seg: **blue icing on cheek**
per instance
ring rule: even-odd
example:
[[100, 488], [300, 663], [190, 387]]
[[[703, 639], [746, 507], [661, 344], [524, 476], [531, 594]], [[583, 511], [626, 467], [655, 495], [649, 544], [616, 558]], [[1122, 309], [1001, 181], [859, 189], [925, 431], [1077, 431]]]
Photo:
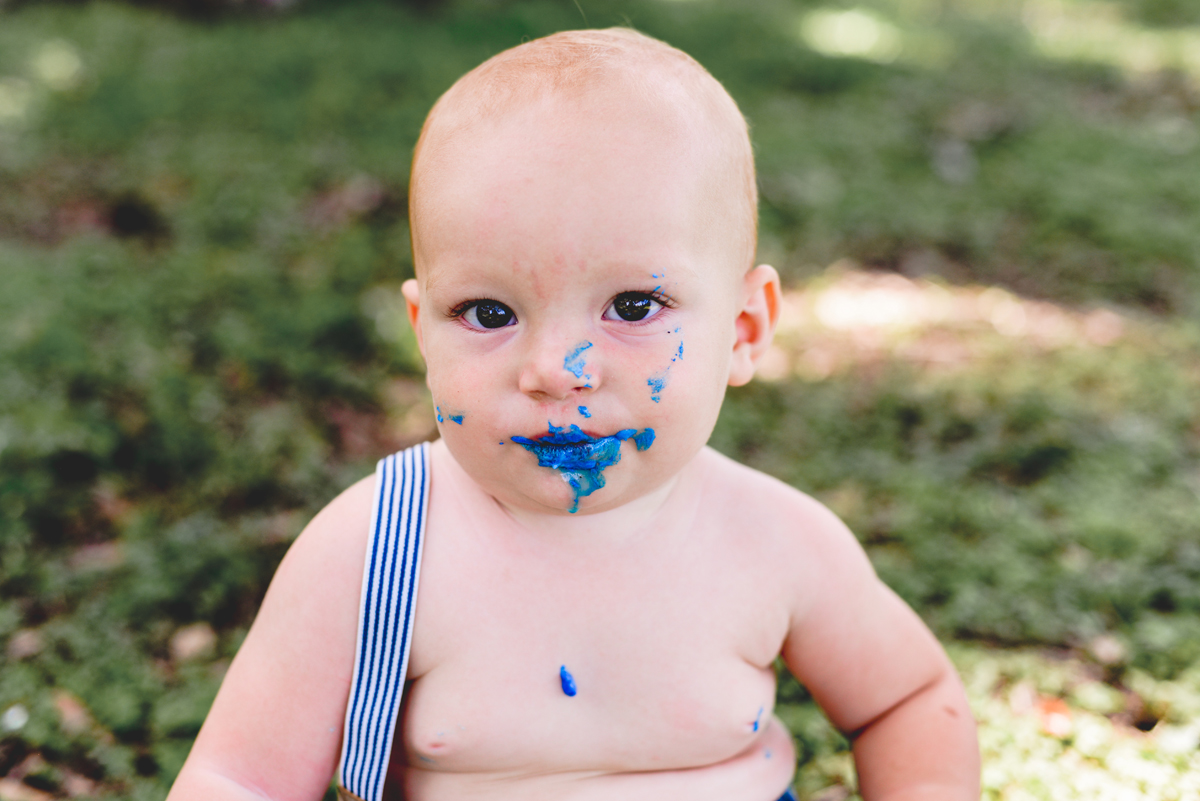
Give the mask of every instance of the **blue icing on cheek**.
[[436, 416], [437, 422], [441, 423], [445, 422], [444, 421], [443, 417], [440, 411], [440, 407], [435, 406]]
[[586, 418], [590, 418], [591, 414], [586, 406], [579, 406], [578, 411], [580, 415]]
[[463, 425], [464, 415], [460, 414], [461, 415], [450, 415], [449, 418], [451, 421], [459, 425]]
[[566, 429], [549, 424], [548, 433], [535, 439], [515, 435], [510, 439], [535, 455], [539, 466], [557, 470], [574, 492], [574, 501], [569, 513], [577, 512], [580, 499], [605, 486], [603, 470], [619, 462], [621, 457], [620, 448], [624, 440], [633, 439], [639, 452], [648, 449], [654, 441], [654, 430], [646, 429], [639, 433], [633, 429], [625, 429], [605, 437], [594, 437], [584, 432], [575, 424]]
[[667, 370], [653, 375], [647, 379], [647, 383], [651, 390], [651, 398], [656, 403], [660, 402], [661, 398], [661, 394], [669, 379], [669, 374]]
[[[661, 402], [661, 394], [669, 382], [671, 366], [683, 358], [684, 346], [681, 338], [675, 354], [671, 359], [671, 363], [663, 370], [650, 376], [647, 380], [647, 384], [651, 390], [651, 399], [656, 403]], [[678, 333], [680, 329], [676, 328], [674, 333]]]
[[560, 667], [560, 683], [563, 693], [569, 697], [574, 697], [577, 693], [577, 688], [573, 676], [564, 665]]
[[591, 375], [585, 375], [586, 363], [583, 352], [593, 347], [593, 343], [585, 341], [575, 346], [565, 357], [563, 367], [577, 378], [591, 380]]

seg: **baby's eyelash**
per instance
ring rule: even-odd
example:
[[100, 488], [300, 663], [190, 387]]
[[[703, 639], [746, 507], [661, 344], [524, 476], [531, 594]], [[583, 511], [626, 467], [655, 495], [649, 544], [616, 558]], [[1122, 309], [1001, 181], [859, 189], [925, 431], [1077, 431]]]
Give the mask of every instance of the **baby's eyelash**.
[[464, 301], [451, 308], [447, 313], [447, 317], [454, 318], [461, 317], [467, 310], [481, 302], [485, 298], [476, 298]]
[[669, 296], [664, 294], [660, 290], [656, 289], [655, 290], [639, 292], [639, 294], [643, 294], [667, 308], [675, 308], [677, 304], [675, 300]]

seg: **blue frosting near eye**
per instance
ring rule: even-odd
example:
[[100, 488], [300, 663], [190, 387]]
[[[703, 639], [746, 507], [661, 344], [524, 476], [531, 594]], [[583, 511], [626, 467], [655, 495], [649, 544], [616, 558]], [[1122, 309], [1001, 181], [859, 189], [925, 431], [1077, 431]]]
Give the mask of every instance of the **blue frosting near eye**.
[[534, 439], [515, 435], [510, 439], [538, 457], [539, 466], [558, 470], [574, 492], [574, 504], [568, 511], [574, 514], [578, 509], [580, 499], [605, 486], [602, 471], [620, 461], [620, 443], [632, 438], [639, 451], [649, 448], [654, 439], [653, 429], [646, 429], [639, 433], [634, 429], [625, 429], [605, 437], [592, 437], [573, 424], [567, 429], [549, 424], [547, 434]]
[[590, 418], [591, 414], [586, 406], [579, 406], [578, 411], [580, 415], [586, 418]]
[[572, 675], [563, 664], [560, 668], [560, 682], [563, 693], [569, 697], [574, 697], [577, 693], [576, 685]]
[[[579, 344], [571, 351], [567, 355], [564, 360], [563, 368], [573, 374], [576, 378], [583, 379], [585, 376], [586, 363], [582, 353], [593, 346], [593, 343], [585, 341]], [[590, 374], [586, 378], [591, 379]]]

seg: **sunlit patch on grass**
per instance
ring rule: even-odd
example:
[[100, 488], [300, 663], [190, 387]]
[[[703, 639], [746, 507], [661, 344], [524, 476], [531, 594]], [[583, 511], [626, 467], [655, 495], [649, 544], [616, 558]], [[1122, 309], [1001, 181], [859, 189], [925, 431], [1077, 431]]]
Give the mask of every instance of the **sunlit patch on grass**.
[[[1107, 667], [1085, 652], [1029, 650], [998, 650], [977, 644], [950, 644], [949, 651], [963, 681], [977, 722], [983, 761], [983, 798], [989, 801], [1023, 801], [1027, 799], [1126, 801], [1180, 801], [1200, 797], [1200, 725], [1191, 712], [1200, 699], [1200, 669], [1191, 669], [1172, 681], [1156, 681], [1135, 670], [1125, 675], [1124, 682], [1108, 681]], [[802, 757], [795, 784], [806, 798], [856, 799], [853, 765], [847, 745], [812, 704], [781, 704], [777, 710], [796, 738]]]
[[8, 126], [23, 123], [28, 114], [33, 96], [33, 92], [29, 82], [19, 78], [5, 77], [0, 77], [0, 126]]
[[55, 39], [46, 42], [39, 48], [31, 63], [33, 71], [39, 80], [52, 90], [61, 91], [69, 90], [78, 84], [83, 71], [83, 62], [74, 47], [69, 43], [60, 39]]
[[796, 375], [816, 381], [859, 365], [894, 359], [931, 368], [949, 369], [969, 365], [998, 349], [1020, 346], [1041, 350], [1110, 347], [1122, 337], [1131, 321], [1109, 308], [1082, 312], [1050, 302], [1020, 298], [998, 287], [971, 286], [955, 287], [923, 279], [910, 279], [899, 274], [862, 271], [846, 260], [830, 267], [825, 274], [802, 289], [784, 293], [776, 341], [762, 363], [759, 375], [770, 382]]
[[[1030, 798], [1173, 801], [1200, 797], [1200, 728], [1189, 716], [1187, 700], [1200, 701], [1200, 671], [1193, 669], [1166, 683], [1132, 670], [1121, 684], [1104, 683], [1104, 668], [1076, 654], [1064, 652], [998, 651], [978, 646], [955, 645], [950, 652], [964, 680], [978, 722], [983, 761], [984, 798], [1005, 801]], [[1171, 692], [1181, 700], [1174, 705], [1164, 705], [1158, 698]]]
[[860, 58], [881, 63], [891, 63], [900, 54], [902, 47], [901, 35], [898, 29], [869, 10], [856, 8], [848, 10], [818, 10], [805, 15], [800, 22], [800, 33], [803, 40], [809, 47], [823, 55]]
[[54, 39], [45, 42], [38, 48], [29, 63], [28, 72], [33, 80], [16, 76], [0, 76], [0, 128], [23, 126], [30, 121], [35, 104], [47, 91], [66, 91], [78, 85], [83, 73], [83, 62], [73, 46], [61, 39]]
[[1200, 27], [1178, 27], [1167, 30], [1146, 28], [1126, 19], [1118, 3], [1093, 0], [1028, 0], [1025, 4], [1023, 20], [1039, 52], [1047, 58], [1108, 64], [1135, 75], [1176, 68], [1200, 81]]

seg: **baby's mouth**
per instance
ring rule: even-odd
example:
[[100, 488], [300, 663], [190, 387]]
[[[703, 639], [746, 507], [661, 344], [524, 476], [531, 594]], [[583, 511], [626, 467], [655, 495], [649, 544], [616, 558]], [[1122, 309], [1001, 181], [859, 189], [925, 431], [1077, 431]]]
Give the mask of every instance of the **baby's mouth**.
[[533, 439], [521, 436], [514, 436], [510, 439], [538, 456], [540, 466], [563, 470], [585, 470], [604, 469], [620, 460], [620, 443], [633, 438], [639, 451], [649, 448], [654, 439], [654, 429], [646, 429], [639, 433], [634, 429], [624, 429], [608, 436], [593, 436], [573, 424], [567, 429], [550, 424], [548, 432]]
[[654, 441], [654, 430], [648, 428], [639, 433], [634, 429], [624, 429], [608, 436], [598, 437], [588, 434], [573, 424], [567, 429], [549, 424], [548, 432], [535, 438], [513, 436], [510, 440], [537, 456], [539, 466], [558, 470], [575, 492], [574, 506], [568, 510], [573, 513], [578, 510], [579, 499], [606, 485], [601, 471], [620, 461], [620, 447], [625, 440], [633, 439], [639, 451], [648, 449]]

